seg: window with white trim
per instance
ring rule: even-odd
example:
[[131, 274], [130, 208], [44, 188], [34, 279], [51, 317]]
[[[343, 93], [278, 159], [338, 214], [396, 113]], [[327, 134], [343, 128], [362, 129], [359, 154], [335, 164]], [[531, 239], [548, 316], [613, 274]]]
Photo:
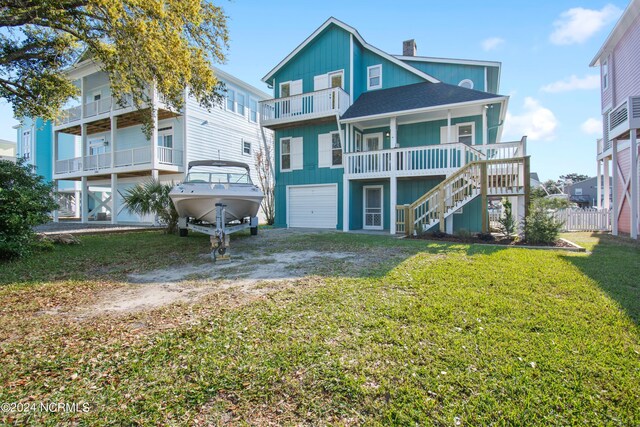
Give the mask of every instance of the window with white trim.
[[361, 133], [356, 131], [355, 134], [354, 147], [354, 151], [357, 152], [362, 152], [363, 150], [362, 139], [362, 135]]
[[458, 142], [463, 143], [466, 145], [470, 146], [474, 144], [474, 127], [472, 123], [467, 124], [458, 124]]
[[249, 155], [249, 157], [252, 153], [252, 143], [243, 139], [241, 140], [242, 144], [242, 151], [243, 155]]
[[172, 125], [167, 127], [159, 128], [158, 131], [158, 147], [173, 148], [173, 134], [174, 134]]
[[608, 60], [604, 60], [602, 64], [602, 86], [603, 90], [607, 90], [609, 83], [609, 79]]
[[363, 151], [372, 151], [381, 150], [383, 145], [382, 141], [383, 135], [382, 133], [375, 133], [371, 134], [364, 134], [364, 142]]
[[462, 79], [464, 80], [460, 81], [458, 86], [469, 89], [473, 89], [474, 88], [474, 84], [472, 80], [468, 79]]
[[291, 138], [281, 139], [281, 170], [284, 171], [291, 170]]
[[448, 140], [448, 126], [441, 126], [441, 144], [450, 143], [460, 142], [469, 145], [475, 145], [475, 122], [467, 122], [465, 123], [459, 123], [451, 126], [451, 131], [450, 140]]
[[343, 88], [343, 76], [344, 74], [342, 70], [334, 72], [328, 73], [329, 84], [330, 88], [337, 88], [335, 87]]
[[237, 96], [237, 113], [243, 116], [245, 115], [245, 95], [242, 93], [238, 93]]
[[31, 155], [31, 131], [24, 131], [22, 135], [22, 157], [26, 160], [30, 159]]
[[280, 98], [285, 98], [291, 96], [291, 82], [284, 82], [280, 84]]
[[382, 65], [380, 64], [367, 67], [367, 90], [378, 89], [382, 87]]
[[249, 120], [252, 122], [257, 123], [257, 117], [258, 103], [256, 99], [250, 98], [249, 101]]
[[342, 166], [342, 151], [341, 140], [339, 132], [334, 132], [331, 134], [332, 142], [332, 166]]
[[227, 89], [227, 102], [226, 107], [227, 105], [227, 110], [230, 111], [235, 112], [235, 91], [231, 89]]
[[107, 149], [108, 142], [107, 142], [105, 137], [89, 139], [88, 142], [89, 155], [93, 155], [104, 154], [108, 152]]

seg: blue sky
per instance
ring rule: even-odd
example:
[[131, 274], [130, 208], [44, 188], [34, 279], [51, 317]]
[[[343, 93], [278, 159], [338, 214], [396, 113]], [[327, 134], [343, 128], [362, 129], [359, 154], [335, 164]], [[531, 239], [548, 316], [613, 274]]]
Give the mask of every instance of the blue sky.
[[[509, 111], [503, 140], [516, 140], [526, 133], [529, 138], [528, 150], [532, 157], [532, 171], [538, 172], [543, 179], [556, 178], [561, 174], [574, 172], [595, 175], [595, 140], [601, 135], [599, 87], [599, 71], [588, 65], [626, 6], [627, 1], [504, 1], [500, 0], [474, 1], [340, 1], [326, 0], [322, 2], [290, 1], [237, 1], [219, 3], [229, 16], [230, 46], [226, 63], [221, 68], [265, 91], [270, 92], [260, 79], [329, 17], [333, 16], [356, 28], [367, 42], [391, 54], [400, 54], [403, 40], [415, 38], [418, 48], [418, 55], [442, 57], [501, 61], [503, 66], [499, 93], [510, 96]], [[15, 140], [14, 122], [9, 105], [0, 104], [0, 138]]]

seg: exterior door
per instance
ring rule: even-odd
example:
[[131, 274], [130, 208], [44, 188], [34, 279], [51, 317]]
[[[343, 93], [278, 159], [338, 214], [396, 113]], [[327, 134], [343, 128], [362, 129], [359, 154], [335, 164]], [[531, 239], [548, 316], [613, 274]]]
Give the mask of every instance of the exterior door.
[[363, 229], [383, 230], [383, 186], [377, 186], [363, 186], [363, 202], [364, 212]]

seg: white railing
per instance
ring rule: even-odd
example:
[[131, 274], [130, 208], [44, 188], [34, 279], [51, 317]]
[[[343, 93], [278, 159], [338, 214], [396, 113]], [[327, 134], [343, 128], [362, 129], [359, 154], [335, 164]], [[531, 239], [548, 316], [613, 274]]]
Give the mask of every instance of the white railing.
[[132, 166], [151, 163], [151, 147], [147, 146], [138, 148], [123, 150], [116, 151], [114, 154], [114, 167], [119, 167]]
[[17, 159], [15, 156], [6, 156], [0, 155], [0, 160], [8, 161], [11, 162], [16, 163]]
[[106, 113], [111, 111], [112, 103], [112, 99], [110, 96], [94, 101], [85, 104], [84, 117], [91, 117], [97, 115]]
[[63, 110], [62, 114], [59, 121], [63, 124], [74, 122], [80, 120], [82, 116], [82, 105], [71, 107]]
[[158, 162], [164, 164], [181, 166], [183, 163], [183, 154], [182, 150], [173, 149], [173, 148], [162, 147], [158, 147]]
[[313, 92], [301, 94], [283, 98], [269, 100], [260, 102], [260, 108], [261, 120], [263, 124], [301, 120], [322, 117], [332, 114], [337, 114], [341, 115], [347, 110], [350, 105], [350, 96], [341, 88], [330, 88]]
[[507, 159], [526, 156], [526, 137], [523, 137], [520, 141], [508, 142], [504, 142], [479, 146], [475, 146], [478, 150], [482, 152], [487, 160], [500, 159]]
[[108, 153], [103, 153], [99, 154], [86, 156], [84, 160], [84, 170], [87, 171], [92, 170], [107, 169], [111, 167], [111, 153], [107, 152]]
[[116, 110], [132, 107], [134, 105], [133, 103], [133, 99], [132, 95], [126, 95], [123, 99], [121, 104], [117, 103], [114, 99], [112, 103], [113, 105], [113, 109]]
[[350, 153], [344, 154], [345, 168], [345, 173], [352, 177], [380, 177], [389, 176], [392, 171], [398, 176], [443, 175], [448, 175], [470, 162], [483, 159], [483, 154], [475, 149], [462, 143], [451, 143], [438, 145], [400, 148]]
[[609, 150], [612, 146], [612, 141], [610, 140], [598, 139], [597, 142], [597, 154], [599, 155], [604, 153]]
[[83, 161], [82, 157], [73, 158], [61, 160], [57, 160], [55, 164], [55, 173], [58, 174], [70, 173], [80, 171], [82, 170]]
[[611, 231], [611, 210], [593, 208], [589, 209], [569, 208], [567, 209], [561, 209], [556, 211], [551, 214], [555, 220], [562, 223], [563, 227], [562, 231]]

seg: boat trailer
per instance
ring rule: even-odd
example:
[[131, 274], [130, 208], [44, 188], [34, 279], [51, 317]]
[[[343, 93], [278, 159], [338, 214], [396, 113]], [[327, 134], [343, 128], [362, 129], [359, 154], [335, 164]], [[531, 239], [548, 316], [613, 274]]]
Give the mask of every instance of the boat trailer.
[[220, 203], [216, 203], [216, 224], [197, 224], [189, 222], [188, 218], [184, 217], [179, 218], [178, 223], [179, 233], [180, 237], [186, 237], [189, 230], [209, 235], [211, 244], [211, 257], [214, 262], [218, 260], [230, 260], [230, 255], [228, 251], [230, 246], [230, 234], [250, 228], [252, 235], [257, 235], [258, 229], [258, 217], [251, 217], [249, 221], [238, 224], [226, 224], [224, 219], [226, 218], [226, 205]]

